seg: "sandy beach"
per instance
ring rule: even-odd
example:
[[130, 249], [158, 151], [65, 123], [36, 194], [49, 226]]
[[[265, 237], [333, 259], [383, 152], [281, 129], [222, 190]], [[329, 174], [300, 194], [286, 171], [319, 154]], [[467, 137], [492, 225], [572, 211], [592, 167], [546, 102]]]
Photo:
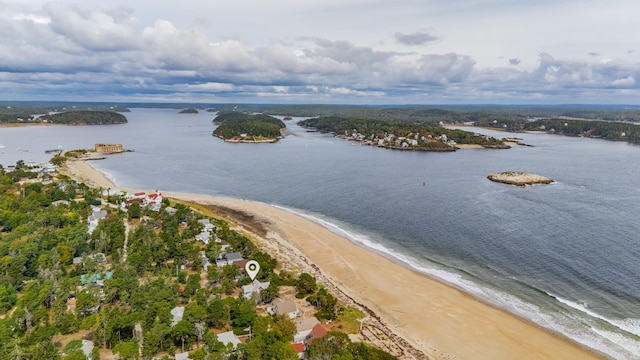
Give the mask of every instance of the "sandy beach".
[[[357, 245], [318, 224], [280, 208], [257, 202], [203, 195], [162, 192], [165, 196], [210, 207], [219, 214], [253, 237], [260, 246], [274, 256], [289, 269], [299, 269], [313, 274], [345, 303], [361, 306], [368, 314], [363, 331], [362, 337], [404, 359], [599, 359], [604, 357], [569, 340], [515, 316], [486, 304], [459, 290], [397, 264], [384, 257]], [[90, 185], [106, 188], [118, 187], [84, 161], [71, 161], [64, 167], [63, 172]]]

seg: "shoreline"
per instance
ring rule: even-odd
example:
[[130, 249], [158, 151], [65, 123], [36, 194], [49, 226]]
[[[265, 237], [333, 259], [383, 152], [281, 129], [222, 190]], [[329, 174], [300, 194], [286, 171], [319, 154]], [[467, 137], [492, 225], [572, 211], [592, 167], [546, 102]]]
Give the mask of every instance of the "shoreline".
[[[267, 232], [262, 234], [241, 218], [234, 218], [233, 212], [219, 215], [253, 237], [258, 245], [277, 259], [285, 266], [309, 272], [344, 302], [357, 304], [365, 308], [368, 314], [363, 333], [365, 339], [405, 359], [513, 359], [565, 358], [598, 359], [606, 357], [559, 334], [505, 311], [492, 306], [454, 287], [404, 266], [372, 250], [356, 244], [311, 220], [278, 207], [258, 202], [204, 195], [164, 192], [167, 197], [216, 209], [225, 208], [252, 217], [251, 223], [259, 223]], [[105, 188], [119, 188], [110, 179], [83, 160], [71, 160], [62, 168], [62, 172], [89, 185]]]

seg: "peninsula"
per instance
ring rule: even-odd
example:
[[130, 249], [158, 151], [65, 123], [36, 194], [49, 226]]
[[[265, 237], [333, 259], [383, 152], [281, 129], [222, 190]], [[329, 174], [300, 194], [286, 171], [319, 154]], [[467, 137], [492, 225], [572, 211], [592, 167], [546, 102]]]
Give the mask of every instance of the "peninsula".
[[497, 182], [513, 185], [519, 186], [523, 186], [537, 184], [549, 184], [553, 182], [553, 180], [539, 175], [522, 172], [497, 172], [489, 175], [488, 179], [492, 181]]
[[310, 129], [333, 134], [337, 137], [359, 142], [363, 145], [368, 145], [397, 150], [430, 151], [456, 151], [460, 145], [474, 145], [480, 147], [496, 149], [507, 149], [511, 147], [505, 141], [466, 131], [415, 123], [386, 120], [369, 119], [334, 116], [324, 116], [301, 121], [297, 124]]
[[[601, 359], [603, 356], [527, 321], [486, 304], [458, 290], [412, 270], [401, 266], [338, 235], [318, 224], [279, 208], [256, 202], [194, 194], [164, 193], [166, 197], [199, 204], [204, 207], [217, 207], [216, 213], [225, 215], [234, 228], [251, 235], [261, 249], [275, 257], [289, 269], [299, 269], [312, 275], [346, 304], [358, 303], [365, 307], [367, 315], [360, 334], [365, 339], [382, 345], [401, 359], [486, 359], [519, 358], [524, 359], [559, 358]], [[118, 187], [87, 163], [79, 161], [66, 164], [75, 166], [67, 172], [70, 176], [82, 178], [95, 186], [113, 189]]]
[[212, 122], [220, 125], [213, 131], [213, 135], [222, 139], [227, 142], [244, 143], [271, 143], [276, 142], [283, 137], [282, 132], [287, 126], [280, 120], [271, 116], [259, 114], [251, 115], [233, 112], [226, 112], [218, 115]]

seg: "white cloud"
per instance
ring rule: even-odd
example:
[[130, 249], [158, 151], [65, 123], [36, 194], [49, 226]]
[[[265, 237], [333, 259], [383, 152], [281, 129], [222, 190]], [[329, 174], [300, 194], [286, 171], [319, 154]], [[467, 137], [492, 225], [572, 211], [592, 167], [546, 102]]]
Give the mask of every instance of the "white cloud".
[[611, 84], [614, 86], [619, 87], [632, 87], [635, 85], [635, 81], [634, 77], [630, 76], [627, 77], [622, 79], [618, 79], [614, 80]]
[[[564, 0], [535, 5], [501, 0], [446, 2], [403, 0], [392, 2], [361, 0], [346, 3], [335, 0], [300, 2], [277, 0], [269, 4], [253, 0], [220, 4], [195, 0], [186, 0], [179, 4], [160, 4], [148, 0], [132, 1], [117, 0], [89, 2], [24, 0], [4, 3], [0, 21], [0, 77], [4, 79], [0, 87], [4, 94], [44, 93], [53, 97], [57, 88], [98, 97], [130, 94], [157, 99], [158, 93], [200, 97], [207, 95], [248, 99], [259, 94], [265, 99], [271, 94], [281, 101], [287, 100], [364, 101], [384, 96], [391, 102], [472, 100], [476, 102], [491, 102], [497, 97], [529, 102], [563, 95], [584, 101], [602, 101], [599, 92], [615, 98], [616, 92], [629, 98], [639, 86], [635, 81], [640, 75], [640, 54], [628, 51], [636, 46], [640, 26], [631, 14], [640, 9], [635, 3], [612, 0], [618, 7], [603, 9], [591, 3]], [[539, 31], [529, 31], [543, 16], [558, 27], [538, 27]], [[557, 22], [567, 13], [576, 18], [569, 23]], [[602, 13], [596, 22], [589, 20]]]

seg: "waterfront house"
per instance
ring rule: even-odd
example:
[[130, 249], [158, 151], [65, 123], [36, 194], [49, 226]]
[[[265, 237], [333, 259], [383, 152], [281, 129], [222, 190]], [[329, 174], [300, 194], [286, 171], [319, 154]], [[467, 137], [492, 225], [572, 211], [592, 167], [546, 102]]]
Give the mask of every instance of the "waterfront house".
[[295, 322], [297, 332], [294, 336], [293, 341], [295, 343], [301, 342], [306, 340], [315, 326], [321, 322], [315, 317], [310, 317], [308, 318], [304, 318], [300, 319]]
[[314, 326], [306, 340], [311, 340], [323, 338], [326, 334], [330, 331], [329, 328], [324, 325], [320, 323], [319, 323]]
[[273, 299], [272, 306], [268, 310], [271, 314], [276, 315], [286, 315], [290, 318], [295, 318], [301, 316], [301, 312], [297, 308], [295, 303], [291, 300], [284, 300], [279, 298]]

